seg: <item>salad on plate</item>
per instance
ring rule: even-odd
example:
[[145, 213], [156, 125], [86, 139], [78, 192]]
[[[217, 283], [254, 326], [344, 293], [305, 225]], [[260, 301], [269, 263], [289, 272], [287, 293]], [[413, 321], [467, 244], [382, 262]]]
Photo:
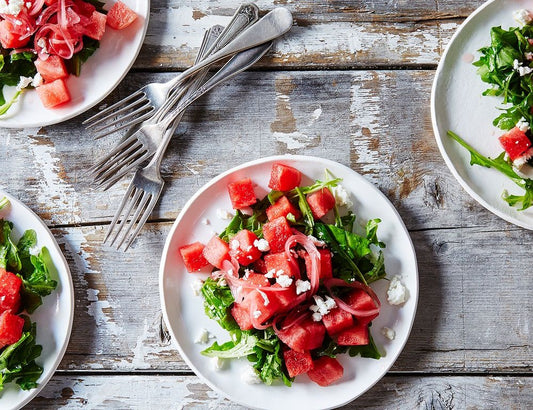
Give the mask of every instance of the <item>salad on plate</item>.
[[[228, 332], [227, 341], [213, 343], [201, 352], [207, 359], [212, 358], [219, 369], [227, 359], [246, 358], [252, 366], [241, 378], [248, 383], [283, 383], [289, 387], [297, 375], [305, 374], [319, 386], [329, 386], [343, 377], [343, 367], [337, 359], [341, 353], [380, 360], [381, 353], [372, 336], [372, 322], [380, 314], [381, 302], [369, 284], [385, 279], [384, 243], [377, 238], [379, 219], [372, 219], [361, 225], [352, 211], [340, 212], [351, 206], [349, 197], [338, 179], [326, 170], [325, 180], [301, 187], [302, 176], [301, 171], [277, 161], [272, 165], [269, 183], [270, 192], [263, 199], [257, 200], [254, 183], [249, 177], [228, 183], [227, 189], [235, 214], [223, 232], [212, 237], [207, 243], [196, 242], [180, 245], [179, 253], [187, 270], [193, 274], [211, 272], [206, 280], [197, 282], [197, 291], [204, 297], [205, 314]], [[388, 294], [389, 304], [403, 305], [408, 297], [408, 292], [400, 280], [396, 277], [391, 283]], [[212, 336], [203, 328], [195, 342], [208, 343]], [[380, 329], [387, 338], [394, 339], [393, 329]]]

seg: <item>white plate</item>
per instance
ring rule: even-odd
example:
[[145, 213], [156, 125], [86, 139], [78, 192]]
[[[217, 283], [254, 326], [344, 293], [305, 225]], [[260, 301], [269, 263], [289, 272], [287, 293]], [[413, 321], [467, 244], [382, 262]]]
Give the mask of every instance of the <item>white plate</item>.
[[497, 108], [502, 106], [501, 97], [482, 96], [482, 92], [490, 86], [482, 82], [476, 72], [477, 68], [472, 65], [472, 58], [479, 59], [480, 54], [477, 50], [490, 44], [490, 31], [493, 26], [501, 26], [506, 29], [519, 24], [512, 17], [512, 11], [525, 8], [533, 11], [533, 3], [525, 0], [492, 0], [480, 7], [465, 21], [452, 38], [439, 64], [433, 86], [431, 101], [431, 108], [433, 128], [440, 151], [452, 173], [468, 193], [483, 206], [505, 220], [528, 229], [533, 229], [533, 207], [523, 212], [511, 207], [500, 197], [505, 188], [512, 194], [524, 194], [522, 190], [506, 177], [497, 171], [478, 166], [469, 166], [470, 155], [464, 148], [447, 136], [447, 131], [451, 129], [482, 154], [494, 158], [503, 151], [497, 137], [505, 133], [491, 124], [501, 111]]
[[[316, 409], [332, 408], [349, 402], [363, 393], [376, 383], [390, 368], [400, 353], [408, 337], [414, 319], [418, 296], [418, 277], [415, 253], [408, 233], [397, 211], [380, 191], [360, 175], [340, 164], [320, 158], [303, 156], [276, 156], [250, 162], [221, 174], [203, 187], [190, 199], [178, 217], [166, 241], [160, 268], [160, 294], [164, 318], [181, 355], [195, 373], [216, 391], [239, 404], [254, 408], [293, 409], [297, 408]], [[400, 274], [410, 293], [410, 298], [402, 308], [394, 307], [386, 302], [387, 281], [380, 281], [373, 286], [383, 303], [380, 316], [375, 320], [372, 335], [385, 357], [379, 360], [355, 358], [340, 354], [340, 361], [344, 368], [344, 376], [340, 381], [326, 388], [321, 387], [310, 381], [306, 375], [298, 376], [291, 388], [281, 385], [245, 385], [240, 378], [242, 371], [248, 364], [245, 359], [228, 361], [222, 371], [215, 371], [212, 360], [199, 353], [208, 346], [193, 343], [202, 327], [217, 337], [219, 343], [229, 340], [228, 334], [205, 315], [202, 296], [194, 296], [190, 285], [199, 275], [187, 273], [178, 254], [178, 247], [195, 241], [208, 242], [214, 231], [221, 232], [229, 221], [217, 218], [217, 208], [232, 210], [226, 187], [227, 183], [248, 176], [257, 184], [255, 191], [258, 198], [266, 194], [271, 167], [274, 162], [281, 162], [299, 169], [305, 175], [304, 184], [324, 177], [324, 169], [329, 169], [334, 175], [343, 179], [343, 185], [351, 195], [359, 222], [378, 217], [383, 221], [378, 230], [379, 239], [386, 242], [385, 254], [386, 266], [389, 275]], [[380, 330], [384, 325], [396, 330], [396, 338], [390, 342], [382, 336]], [[210, 221], [209, 226], [202, 223], [204, 218]]]
[[[121, 0], [129, 7], [137, 13], [138, 17], [132, 25], [122, 30], [114, 30], [107, 27], [99, 48], [82, 66], [79, 78], [71, 74], [67, 81], [67, 86], [71, 94], [72, 101], [56, 108], [48, 109], [43, 106], [35, 90], [26, 91], [8, 112], [5, 116], [0, 117], [0, 127], [13, 128], [36, 127], [54, 124], [70, 119], [88, 110], [106, 97], [117, 86], [127, 73], [133, 64], [141, 48], [147, 30], [150, 5], [150, 0]], [[6, 89], [6, 97], [14, 93], [14, 86]], [[102, 0], [109, 4], [104, 8], [109, 9], [114, 1], [108, 0]]]
[[37, 382], [37, 388], [27, 391], [20, 390], [15, 383], [6, 384], [3, 392], [0, 396], [0, 408], [7, 410], [20, 408], [33, 399], [51, 378], [59, 364], [67, 348], [72, 326], [74, 307], [74, 294], [72, 280], [68, 265], [52, 234], [43, 222], [27, 207], [15, 198], [4, 192], [0, 191], [0, 198], [7, 197], [11, 204], [0, 211], [0, 217], [14, 223], [13, 236], [18, 239], [28, 228], [36, 231], [39, 249], [44, 246], [48, 249], [56, 271], [55, 278], [58, 282], [57, 288], [49, 295], [43, 298], [43, 303], [31, 316], [31, 320], [37, 324], [37, 335], [36, 342], [43, 347], [42, 355], [35, 361], [45, 369]]

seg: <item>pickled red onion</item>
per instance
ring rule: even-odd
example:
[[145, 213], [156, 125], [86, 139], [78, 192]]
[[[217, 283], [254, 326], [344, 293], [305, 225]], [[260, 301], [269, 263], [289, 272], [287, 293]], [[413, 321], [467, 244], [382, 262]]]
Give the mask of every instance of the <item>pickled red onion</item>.
[[[324, 281], [324, 285], [326, 286], [327, 290], [330, 295], [336, 302], [338, 307], [348, 312], [357, 317], [367, 317], [372, 316], [379, 313], [381, 304], [378, 297], [375, 293], [369, 286], [364, 284], [360, 282], [355, 282], [349, 283], [341, 279], [335, 278], [331, 278]], [[333, 286], [344, 287], [348, 287], [360, 289], [364, 291], [370, 295], [376, 305], [376, 309], [364, 310], [355, 309], [338, 297], [334, 295], [331, 289]]]

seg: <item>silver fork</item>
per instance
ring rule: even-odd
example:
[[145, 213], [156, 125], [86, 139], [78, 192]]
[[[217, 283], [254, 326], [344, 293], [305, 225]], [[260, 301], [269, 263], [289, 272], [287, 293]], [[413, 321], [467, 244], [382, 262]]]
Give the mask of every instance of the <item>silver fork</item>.
[[[118, 228], [111, 241], [111, 246], [115, 243], [125, 225], [127, 225], [121, 239], [117, 246], [118, 250], [126, 240], [124, 252], [127, 250], [147, 220], [155, 206], [163, 189], [164, 181], [160, 174], [161, 161], [174, 132], [178, 118], [185, 108], [193, 101], [215, 86], [232, 77], [256, 63], [272, 47], [272, 41], [237, 54], [197, 91], [191, 94], [190, 98], [182, 102], [157, 125], [143, 131], [148, 133], [165, 131], [163, 139], [150, 162], [143, 168], [138, 168], [114, 217], [104, 240], [105, 243], [111, 236], [117, 224]], [[121, 223], [117, 223], [120, 217]]]
[[[289, 30], [292, 25], [292, 15], [286, 8], [278, 7], [269, 12], [262, 18], [241, 33], [224, 47], [199, 63], [191, 67], [169, 82], [167, 86], [162, 87], [161, 84], [149, 85], [107, 108], [83, 122], [89, 129], [105, 122], [100, 128], [106, 129], [107, 133], [101, 133], [99, 137], [127, 127], [131, 125], [131, 120], [143, 121], [152, 115], [155, 107], [163, 104], [171, 89], [204, 68], [211, 66], [213, 63], [242, 51], [277, 38]], [[127, 114], [128, 124], [123, 124], [115, 128], [111, 127], [123, 121], [121, 116], [113, 120], [116, 115], [124, 113], [131, 109], [135, 110], [131, 113]], [[255, 9], [256, 5], [247, 5], [251, 9]], [[107, 123], [108, 119], [112, 122]]]

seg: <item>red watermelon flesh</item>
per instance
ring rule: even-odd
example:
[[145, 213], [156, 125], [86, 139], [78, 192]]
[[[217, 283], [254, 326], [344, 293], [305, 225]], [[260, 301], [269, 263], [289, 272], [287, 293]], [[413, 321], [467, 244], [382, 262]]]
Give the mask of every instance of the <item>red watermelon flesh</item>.
[[203, 251], [205, 247], [201, 242], [197, 242], [178, 248], [184, 262], [186, 269], [190, 272], [196, 272], [209, 265], [209, 262], [204, 258]]
[[313, 368], [309, 371], [307, 373], [310, 379], [319, 385], [324, 387], [329, 385], [333, 383], [342, 378], [343, 374], [343, 368], [341, 364], [335, 359], [327, 356], [325, 356], [318, 359], [313, 362]]
[[208, 262], [212, 265], [220, 269], [222, 268], [222, 261], [230, 259], [229, 252], [229, 245], [224, 241], [215, 235], [210, 240], [206, 245], [203, 251], [203, 255]]
[[262, 252], [253, 244], [258, 238], [253, 232], [243, 229], [236, 234], [230, 241], [229, 245], [230, 247], [229, 254], [233, 257], [243, 266], [247, 266], [259, 259], [262, 255]]
[[288, 238], [292, 236], [291, 228], [287, 221], [285, 217], [279, 217], [272, 221], [268, 222], [263, 225], [263, 235], [269, 244], [272, 253], [278, 253], [284, 251], [285, 247], [285, 243]]
[[227, 187], [231, 202], [234, 209], [240, 209], [245, 208], [256, 203], [257, 201], [254, 191], [252, 182], [250, 178], [246, 178], [230, 183], [229, 183]]
[[525, 132], [521, 131], [517, 126], [505, 134], [499, 137], [500, 144], [506, 152], [511, 160], [512, 161], [518, 160], [525, 155], [529, 157], [531, 156], [531, 152], [529, 152], [532, 145], [531, 141], [527, 136]]
[[[332, 270], [332, 265], [331, 258], [332, 260], [331, 252], [327, 249], [318, 249], [320, 256], [320, 279], [327, 279], [333, 277]], [[311, 260], [308, 254], [305, 252], [304, 257], [306, 269], [307, 271], [311, 270]]]
[[356, 323], [355, 325], [347, 329], [341, 331], [336, 335], [337, 339], [337, 343], [342, 346], [367, 345], [369, 342], [369, 335], [368, 328], [367, 324], [361, 323]]
[[36, 88], [37, 93], [41, 100], [45, 108], [51, 108], [67, 102], [71, 100], [70, 94], [63, 79], [57, 79], [51, 82], [43, 84]]
[[323, 188], [323, 189], [308, 195], [306, 199], [310, 208], [315, 219], [320, 219], [335, 206], [335, 199], [329, 188]]
[[107, 25], [114, 29], [119, 30], [123, 29], [127, 27], [133, 23], [137, 18], [137, 14], [122, 2], [117, 0], [110, 9], [107, 15]]
[[289, 349], [283, 352], [284, 362], [290, 377], [294, 377], [298, 375], [306, 373], [313, 368], [313, 362], [309, 351], [303, 352], [299, 352]]
[[22, 280], [17, 276], [13, 273], [9, 272], [2, 268], [0, 268], [0, 313], [10, 310], [13, 313], [17, 313], [19, 309], [20, 305], [20, 289], [22, 284]]
[[24, 319], [5, 310], [0, 316], [0, 348], [3, 348], [5, 346], [10, 345], [18, 341], [22, 335], [22, 332], [24, 324]]
[[[346, 303], [352, 307], [357, 310], [368, 311], [376, 309], [376, 304], [370, 295], [364, 291], [360, 289], [353, 289], [346, 297]], [[373, 314], [375, 315], [359, 318], [357, 320], [361, 323], [368, 324], [379, 315], [379, 313]]]
[[51, 82], [57, 79], [62, 78], [68, 77], [68, 73], [63, 59], [56, 55], [49, 55], [47, 59], [43, 60], [39, 58], [35, 61], [35, 65], [37, 70], [41, 75], [45, 82]]
[[271, 189], [279, 191], [288, 191], [300, 185], [302, 175], [300, 171], [292, 167], [280, 163], [276, 163], [272, 165], [270, 180], [268, 185]]
[[331, 310], [328, 314], [322, 316], [322, 321], [329, 335], [334, 335], [343, 330], [353, 326], [354, 324], [353, 316], [348, 312], [340, 308], [336, 308]]
[[7, 20], [2, 20], [0, 23], [0, 43], [4, 49], [17, 48], [21, 48], [27, 45], [31, 37], [28, 37], [20, 41], [20, 34], [15, 34], [15, 28], [11, 22]]
[[85, 26], [84, 33], [87, 36], [96, 40], [101, 40], [105, 32], [106, 22], [106, 15], [97, 11], [93, 11], [93, 12], [89, 18], [89, 23]]
[[281, 341], [287, 345], [292, 349], [301, 352], [312, 350], [321, 346], [323, 342], [325, 334], [325, 328], [322, 322], [315, 322], [309, 318], [299, 323], [291, 326], [285, 329], [280, 330], [277, 334]]
[[301, 216], [300, 211], [290, 202], [286, 196], [283, 196], [277, 200], [274, 204], [267, 208], [266, 212], [269, 222], [279, 217], [287, 217], [288, 214], [292, 214], [297, 221]]
[[296, 266], [291, 264], [285, 252], [281, 252], [277, 253], [271, 253], [264, 256], [265, 268], [267, 273], [273, 271], [274, 271], [274, 277], [284, 274], [288, 276], [296, 279], [300, 279], [300, 273]]

